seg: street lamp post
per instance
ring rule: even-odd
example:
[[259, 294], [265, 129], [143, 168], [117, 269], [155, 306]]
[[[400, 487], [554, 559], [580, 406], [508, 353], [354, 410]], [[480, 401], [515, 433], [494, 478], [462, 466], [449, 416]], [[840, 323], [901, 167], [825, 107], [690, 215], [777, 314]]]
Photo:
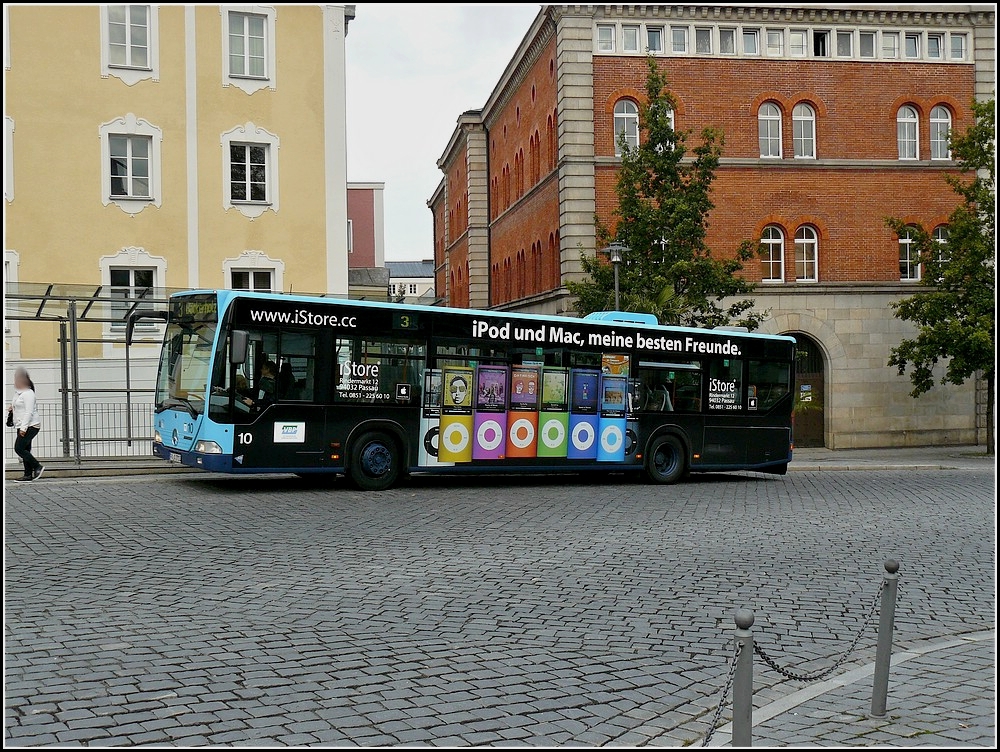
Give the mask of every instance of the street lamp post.
[[620, 309], [619, 270], [619, 266], [623, 258], [623, 254], [632, 250], [619, 241], [612, 241], [606, 248], [602, 249], [601, 253], [607, 253], [610, 261], [613, 267], [614, 280], [615, 308], [616, 311]]

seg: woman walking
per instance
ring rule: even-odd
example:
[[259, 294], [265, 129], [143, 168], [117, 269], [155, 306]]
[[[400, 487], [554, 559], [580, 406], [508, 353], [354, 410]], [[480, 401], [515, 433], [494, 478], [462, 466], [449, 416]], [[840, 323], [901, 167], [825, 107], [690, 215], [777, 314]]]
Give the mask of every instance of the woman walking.
[[44, 471], [44, 467], [31, 455], [31, 443], [42, 427], [38, 413], [34, 385], [27, 372], [22, 366], [15, 370], [14, 381], [14, 397], [8, 411], [8, 425], [13, 425], [17, 432], [14, 448], [17, 455], [21, 458], [24, 468], [24, 476], [15, 480], [22, 482], [30, 482], [38, 479]]

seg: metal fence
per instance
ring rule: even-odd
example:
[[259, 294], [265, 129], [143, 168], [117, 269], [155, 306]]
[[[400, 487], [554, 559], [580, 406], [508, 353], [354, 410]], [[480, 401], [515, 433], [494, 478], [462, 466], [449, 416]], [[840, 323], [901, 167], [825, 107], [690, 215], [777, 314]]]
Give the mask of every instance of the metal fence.
[[[153, 402], [132, 402], [130, 406], [123, 402], [88, 402], [80, 402], [80, 418], [79, 453], [81, 458], [151, 457], [153, 425]], [[33, 442], [32, 453], [41, 460], [76, 457], [76, 439], [63, 430], [64, 422], [63, 404], [58, 401], [40, 401], [37, 405], [43, 428]], [[13, 451], [13, 429], [8, 429], [4, 446], [5, 463], [10, 464], [19, 461]], [[129, 413], [131, 417], [132, 439], [128, 440]]]

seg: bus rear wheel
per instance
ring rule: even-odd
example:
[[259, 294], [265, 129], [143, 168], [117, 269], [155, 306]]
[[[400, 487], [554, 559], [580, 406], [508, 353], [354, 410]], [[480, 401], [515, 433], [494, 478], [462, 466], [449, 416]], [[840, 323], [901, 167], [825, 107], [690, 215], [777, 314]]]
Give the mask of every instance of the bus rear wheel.
[[646, 456], [646, 475], [652, 482], [660, 484], [672, 484], [678, 481], [684, 474], [687, 466], [683, 442], [677, 437], [669, 434], [655, 438], [648, 448]]
[[351, 480], [360, 490], [373, 491], [385, 490], [394, 485], [400, 474], [400, 453], [396, 441], [386, 433], [375, 431], [366, 433], [353, 442], [352, 446], [348, 471]]

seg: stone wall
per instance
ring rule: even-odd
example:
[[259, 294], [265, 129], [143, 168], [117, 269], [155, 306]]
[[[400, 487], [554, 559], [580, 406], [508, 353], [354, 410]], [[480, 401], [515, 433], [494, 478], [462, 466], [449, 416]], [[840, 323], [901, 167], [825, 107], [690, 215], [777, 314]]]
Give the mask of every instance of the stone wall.
[[757, 307], [771, 312], [759, 331], [774, 334], [806, 333], [819, 343], [826, 359], [825, 408], [825, 445], [833, 449], [872, 447], [973, 444], [977, 440], [975, 384], [971, 381], [961, 386], [937, 384], [931, 391], [914, 400], [910, 395], [911, 384], [907, 376], [898, 375], [896, 369], [887, 365], [891, 348], [916, 331], [910, 323], [895, 318], [889, 304], [903, 297], [898, 288], [887, 286], [857, 286], [817, 285], [810, 288], [758, 289]]

